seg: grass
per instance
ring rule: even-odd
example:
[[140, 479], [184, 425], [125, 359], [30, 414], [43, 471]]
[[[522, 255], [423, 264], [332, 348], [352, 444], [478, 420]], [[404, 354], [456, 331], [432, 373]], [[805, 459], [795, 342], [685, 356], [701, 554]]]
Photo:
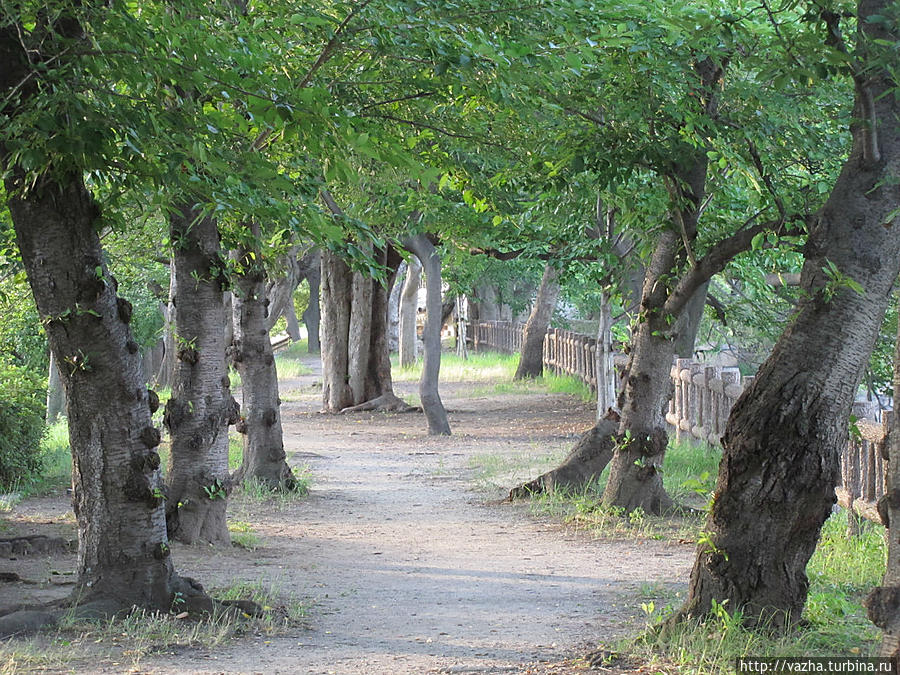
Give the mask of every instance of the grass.
[[689, 622], [661, 632], [653, 627], [680, 605], [680, 597], [662, 597], [675, 601], [658, 608], [652, 598], [646, 598], [641, 606], [651, 627], [636, 638], [619, 643], [613, 650], [649, 668], [701, 674], [733, 673], [735, 658], [742, 656], [774, 657], [793, 656], [869, 656], [877, 654], [880, 632], [867, 620], [862, 600], [872, 587], [879, 584], [884, 573], [886, 557], [883, 528], [866, 522], [859, 537], [848, 537], [846, 510], [833, 515], [825, 524], [818, 547], [807, 568], [810, 584], [807, 604], [800, 627], [787, 634], [750, 630], [741, 626], [741, 615], [729, 615], [722, 606], [705, 622]]
[[176, 653], [193, 648], [208, 650], [247, 634], [277, 635], [285, 633], [297, 626], [308, 613], [308, 603], [282, 591], [278, 585], [261, 581], [240, 581], [229, 586], [211, 590], [210, 594], [220, 600], [237, 599], [252, 600], [263, 608], [263, 616], [253, 618], [246, 616], [237, 618], [232, 614], [219, 614], [199, 620], [177, 618], [177, 605], [170, 613], [135, 611], [123, 617], [105, 621], [89, 621], [64, 618], [57, 628], [28, 639], [11, 640], [0, 643], [0, 675], [48, 670], [65, 671], [103, 664], [123, 668], [137, 668], [146, 656], [159, 653]]
[[[440, 382], [464, 382], [475, 383], [494, 382], [498, 380], [511, 381], [517, 364], [518, 355], [506, 355], [494, 353], [470, 353], [468, 359], [463, 359], [451, 352], [442, 352], [441, 357]], [[392, 359], [392, 379], [398, 382], [418, 381], [421, 375], [423, 363], [421, 357], [415, 365], [405, 368], [400, 368], [396, 355]]]

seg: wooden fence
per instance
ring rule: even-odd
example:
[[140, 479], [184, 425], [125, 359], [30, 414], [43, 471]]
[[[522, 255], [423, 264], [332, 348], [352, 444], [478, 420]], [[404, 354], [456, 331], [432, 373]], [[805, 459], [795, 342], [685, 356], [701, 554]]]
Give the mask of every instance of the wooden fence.
[[[677, 440], [696, 439], [715, 445], [719, 444], [731, 409], [738, 398], [754, 377], [741, 375], [737, 368], [712, 366], [687, 359], [675, 359], [671, 373], [674, 389], [665, 420], [674, 428]], [[853, 413], [858, 420], [841, 457], [841, 483], [836, 491], [839, 503], [846, 508], [852, 508], [866, 518], [878, 522], [877, 501], [885, 494], [886, 447], [890, 413], [884, 413], [881, 422], [865, 417], [865, 406], [855, 405]], [[596, 339], [569, 331], [550, 328], [544, 339], [544, 367], [556, 374], [567, 374], [579, 379], [596, 391]], [[505, 322], [483, 322], [470, 325], [475, 350], [489, 350], [515, 354], [521, 349], [524, 325]]]
[[[543, 360], [545, 369], [549, 370], [558, 375], [566, 374], [580, 380], [595, 391], [597, 386], [596, 367], [596, 358], [597, 342], [594, 338], [563, 329], [550, 328], [545, 336], [543, 346]], [[524, 324], [495, 321], [470, 324], [468, 329], [472, 334], [473, 346], [475, 350], [489, 350], [510, 354], [520, 352], [523, 340]]]

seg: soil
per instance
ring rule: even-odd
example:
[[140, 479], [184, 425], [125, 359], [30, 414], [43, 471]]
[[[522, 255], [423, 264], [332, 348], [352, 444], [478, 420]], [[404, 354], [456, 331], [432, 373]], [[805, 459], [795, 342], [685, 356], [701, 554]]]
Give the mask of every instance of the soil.
[[[450, 383], [440, 386], [454, 435], [428, 438], [422, 414], [359, 413], [351, 415], [320, 415], [320, 373], [281, 382], [285, 439], [291, 466], [308, 466], [313, 482], [307, 499], [256, 501], [237, 497], [230, 506], [229, 521], [248, 524], [257, 542], [255, 549], [173, 545], [173, 559], [180, 573], [199, 579], [210, 590], [243, 581], [273, 586], [281, 596], [302, 599], [309, 607], [305, 621], [281, 634], [245, 636], [214, 649], [193, 646], [164, 649], [126, 667], [111, 659], [68, 663], [66, 672], [391, 674], [410, 673], [584, 673], [576, 657], [642, 627], [641, 594], [650, 588], [673, 593], [685, 587], [694, 553], [693, 545], [648, 539], [602, 540], [553, 520], [530, 515], [527, 505], [500, 502], [508, 488], [547, 469], [547, 456], [560, 458], [592, 420], [593, 408], [564, 395], [479, 393], [478, 385]], [[0, 607], [60, 597], [68, 592], [75, 563], [72, 552], [0, 558], [0, 572], [13, 572], [32, 583], [0, 582]], [[74, 538], [74, 519], [66, 495], [25, 500], [0, 517], [1, 537], [37, 534]], [[415, 392], [414, 382], [394, 385], [400, 397]], [[506, 470], [487, 481], [480, 465]]]

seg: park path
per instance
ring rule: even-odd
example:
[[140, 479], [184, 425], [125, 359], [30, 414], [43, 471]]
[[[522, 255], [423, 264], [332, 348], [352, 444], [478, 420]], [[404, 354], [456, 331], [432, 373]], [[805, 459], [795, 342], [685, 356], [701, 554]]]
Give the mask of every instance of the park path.
[[[473, 488], [473, 458], [496, 457], [513, 465], [527, 455], [563, 451], [590, 421], [591, 409], [562, 395], [475, 395], [471, 386], [456, 383], [441, 386], [455, 434], [448, 438], [427, 438], [421, 415], [360, 414], [351, 416], [320, 415], [317, 362], [315, 374], [282, 383], [285, 434], [290, 463], [308, 465], [315, 480], [308, 500], [261, 513], [258, 508], [233, 516], [251, 521], [262, 542], [256, 552], [237, 551], [213, 558], [184, 546], [174, 552], [179, 568], [213, 586], [240, 578], [274, 581], [280, 590], [311, 602], [307, 628], [280, 637], [257, 636], [208, 652], [202, 650], [145, 659], [140, 672], [351, 673], [355, 674], [539, 672], [569, 673], [568, 659], [641, 626], [638, 592], [644, 587], [679, 589], [688, 578], [693, 547], [652, 540], [599, 541], [554, 522], [529, 517], [525, 506], [497, 503], [497, 493]], [[395, 385], [401, 396], [413, 390], [412, 383]]]

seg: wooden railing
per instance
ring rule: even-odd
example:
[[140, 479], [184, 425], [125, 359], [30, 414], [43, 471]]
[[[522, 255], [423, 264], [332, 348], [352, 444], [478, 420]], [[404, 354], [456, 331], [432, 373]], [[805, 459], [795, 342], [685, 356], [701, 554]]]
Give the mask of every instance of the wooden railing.
[[[580, 380], [595, 391], [597, 386], [596, 369], [596, 356], [597, 342], [595, 338], [562, 329], [550, 328], [545, 336], [543, 346], [543, 362], [546, 369], [558, 375], [566, 374]], [[468, 329], [472, 334], [474, 350], [490, 350], [509, 354], [519, 352], [523, 343], [524, 325], [508, 322], [493, 321], [471, 324]]]
[[[671, 373], [674, 389], [665, 420], [674, 428], [677, 440], [698, 439], [713, 445], [719, 445], [731, 408], [754, 377], [741, 375], [737, 368], [712, 366], [687, 359], [675, 359]], [[881, 422], [865, 417], [865, 406], [855, 405], [853, 415], [858, 418], [841, 458], [841, 483], [836, 491], [839, 503], [846, 508], [852, 508], [865, 518], [878, 522], [877, 502], [885, 493], [885, 447], [890, 414], [884, 412]], [[561, 329], [550, 328], [545, 336], [543, 357], [545, 368], [557, 374], [570, 374], [596, 390], [596, 339]], [[470, 325], [475, 349], [515, 353], [521, 349], [524, 325], [506, 322], [484, 322]]]

